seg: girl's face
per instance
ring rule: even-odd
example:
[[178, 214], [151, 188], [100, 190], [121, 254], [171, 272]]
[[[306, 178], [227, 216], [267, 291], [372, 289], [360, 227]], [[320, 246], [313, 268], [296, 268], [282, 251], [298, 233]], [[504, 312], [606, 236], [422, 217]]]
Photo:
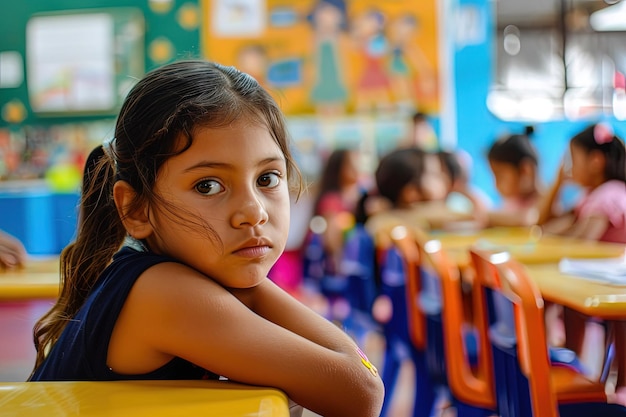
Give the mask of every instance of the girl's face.
[[340, 171], [340, 181], [343, 186], [351, 186], [357, 183], [359, 179], [359, 153], [351, 151], [346, 154]]
[[427, 201], [440, 201], [446, 198], [450, 189], [450, 181], [444, 170], [441, 160], [437, 155], [430, 154], [425, 156], [424, 161], [424, 169], [420, 181], [423, 199]]
[[514, 165], [507, 163], [496, 161], [489, 161], [491, 169], [493, 173], [496, 185], [496, 188], [500, 195], [505, 198], [518, 197], [521, 193], [520, 185], [521, 177], [519, 170]]
[[573, 181], [582, 186], [589, 186], [592, 180], [591, 177], [592, 177], [591, 173], [597, 164], [590, 157], [590, 153], [588, 153], [581, 147], [570, 142], [571, 168], [571, 176]]
[[[149, 214], [153, 231], [146, 241], [152, 251], [171, 256], [212, 278], [223, 286], [235, 288], [253, 287], [262, 281], [285, 247], [289, 225], [289, 197], [286, 162], [283, 154], [266, 128], [260, 125], [237, 121], [223, 128], [197, 127], [191, 147], [181, 154], [168, 159], [159, 171], [154, 190], [172, 205], [174, 214], [160, 207], [151, 207]], [[207, 230], [202, 224], [209, 226], [211, 230]]]

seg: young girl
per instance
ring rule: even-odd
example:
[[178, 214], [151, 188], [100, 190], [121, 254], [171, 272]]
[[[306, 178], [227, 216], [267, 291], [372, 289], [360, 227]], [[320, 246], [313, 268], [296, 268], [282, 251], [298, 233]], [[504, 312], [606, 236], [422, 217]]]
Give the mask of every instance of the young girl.
[[[539, 224], [543, 225], [545, 231], [587, 239], [611, 242], [626, 243], [626, 160], [624, 142], [613, 133], [612, 127], [603, 123], [591, 125], [570, 139], [571, 168], [568, 161], [561, 166], [555, 182], [540, 207]], [[575, 182], [586, 189], [586, 194], [579, 202], [573, 211], [568, 213], [558, 213], [554, 206], [563, 183], [570, 177]]]
[[286, 245], [289, 220], [289, 194], [287, 181], [299, 178], [289, 149], [284, 119], [276, 103], [254, 79], [236, 69], [202, 61], [181, 61], [156, 69], [139, 81], [126, 98], [117, 122], [114, 139], [90, 175], [89, 187], [83, 190], [77, 239], [61, 253], [62, 291], [55, 305], [36, 325], [34, 333], [38, 357], [30, 380], [215, 379], [220, 376], [243, 383], [280, 388], [297, 403], [323, 416], [379, 416], [384, 388], [374, 367], [346, 334], [277, 287], [265, 276]]
[[[571, 138], [569, 146], [569, 154], [559, 170], [556, 180], [540, 206], [539, 222], [545, 232], [587, 239], [611, 242], [626, 243], [626, 153], [623, 141], [615, 135], [610, 125], [600, 123], [589, 126]], [[602, 363], [592, 362], [592, 358], [598, 358], [597, 352], [602, 350], [604, 342], [604, 328], [598, 324], [596, 320], [591, 320], [569, 309], [563, 309], [563, 322], [555, 317], [562, 312], [560, 308], [548, 305], [546, 309], [548, 329], [560, 329], [564, 324], [566, 337], [566, 346], [579, 353], [584, 362], [592, 372], [601, 372]], [[555, 202], [564, 183], [569, 178], [584, 188], [586, 193], [571, 212], [559, 213], [555, 208]], [[626, 387], [617, 387], [617, 396], [611, 400], [626, 404]]]
[[314, 216], [320, 216], [325, 220], [326, 226], [323, 237], [324, 248], [327, 252], [330, 263], [329, 268], [333, 274], [341, 258], [341, 251], [345, 231], [354, 224], [354, 215], [357, 203], [363, 192], [359, 183], [359, 168], [358, 163], [359, 151], [351, 149], [336, 149], [329, 156], [319, 182], [319, 188], [314, 205]]
[[347, 281], [340, 271], [346, 234], [354, 227], [355, 222], [354, 215], [357, 203], [363, 192], [359, 183], [358, 150], [339, 148], [332, 151], [327, 159], [319, 180], [317, 192], [313, 206], [313, 214], [303, 250], [304, 264], [305, 297], [313, 296], [306, 303], [310, 305], [316, 304], [315, 298], [320, 295], [325, 305], [321, 311], [326, 317], [338, 323], [342, 322], [349, 312], [346, 299]]
[[538, 156], [536, 150], [532, 144], [529, 136], [533, 133], [534, 129], [528, 126], [523, 134], [515, 134], [502, 137], [493, 144], [488, 153], [488, 159], [495, 181], [497, 190], [502, 198], [503, 202], [500, 210], [489, 212], [489, 226], [529, 226], [536, 223], [538, 215], [537, 207], [541, 194], [537, 176], [538, 162]]

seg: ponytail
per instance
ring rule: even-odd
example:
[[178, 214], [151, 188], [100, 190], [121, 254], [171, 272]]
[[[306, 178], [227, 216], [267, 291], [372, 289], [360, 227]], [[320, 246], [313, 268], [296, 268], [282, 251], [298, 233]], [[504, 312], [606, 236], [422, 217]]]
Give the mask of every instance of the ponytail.
[[42, 363], [50, 349], [59, 338], [66, 324], [76, 313], [83, 304], [95, 283], [123, 242], [126, 232], [119, 217], [112, 196], [113, 187], [115, 180], [115, 171], [111, 156], [107, 155], [103, 146], [99, 146], [88, 156], [84, 172], [78, 219], [77, 239], [62, 251], [60, 261], [60, 294], [54, 306], [34, 325], [34, 342], [37, 353], [35, 369]]

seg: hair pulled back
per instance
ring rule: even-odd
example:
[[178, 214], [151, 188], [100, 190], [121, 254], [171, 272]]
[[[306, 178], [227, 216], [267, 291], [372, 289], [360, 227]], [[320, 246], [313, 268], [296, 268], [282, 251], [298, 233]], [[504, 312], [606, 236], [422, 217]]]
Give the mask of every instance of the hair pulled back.
[[234, 68], [200, 60], [190, 60], [171, 63], [150, 72], [131, 89], [122, 106], [117, 119], [114, 138], [109, 143], [95, 149], [89, 157], [85, 168], [80, 202], [76, 240], [65, 248], [61, 255], [60, 295], [55, 304], [34, 326], [34, 340], [37, 353], [35, 368], [40, 365], [49, 350], [59, 337], [65, 326], [83, 304], [100, 275], [123, 244], [126, 233], [112, 196], [113, 186], [118, 179], [128, 182], [137, 194], [129, 210], [148, 204], [167, 204], [164, 200], [153, 191], [159, 169], [168, 158], [183, 152], [192, 145], [195, 127], [221, 128], [241, 119], [265, 126], [285, 156], [288, 180], [296, 181], [301, 191], [301, 178], [289, 148], [284, 116], [271, 96], [250, 76]]
[[524, 134], [513, 134], [500, 137], [490, 148], [487, 156], [489, 161], [498, 162], [509, 164], [519, 168], [524, 161], [529, 161], [536, 166], [538, 165], [538, 154], [530, 138], [534, 132], [533, 126], [526, 126]]
[[626, 150], [623, 142], [613, 131], [612, 127], [603, 123], [598, 123], [589, 126], [571, 138], [571, 143], [582, 148], [585, 152], [590, 153], [595, 151], [603, 154], [606, 162], [604, 175], [606, 181], [613, 180], [619, 180], [626, 183]]

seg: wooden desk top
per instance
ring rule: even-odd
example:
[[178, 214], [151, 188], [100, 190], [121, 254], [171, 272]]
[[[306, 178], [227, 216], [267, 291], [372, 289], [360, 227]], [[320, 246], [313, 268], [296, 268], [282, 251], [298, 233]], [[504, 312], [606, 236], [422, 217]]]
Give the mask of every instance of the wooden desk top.
[[22, 269], [0, 271], [0, 301], [5, 300], [19, 300], [30, 299], [57, 298], [59, 291], [59, 258], [50, 258], [30, 259]]
[[623, 256], [626, 252], [626, 245], [593, 241], [550, 235], [539, 235], [538, 229], [528, 228], [494, 228], [466, 234], [454, 234], [444, 233], [430, 235], [435, 239], [439, 240], [449, 256], [461, 266], [469, 264], [469, 248], [473, 245], [484, 249], [498, 251], [507, 251], [517, 260], [525, 264], [555, 263], [565, 257], [574, 258], [609, 258]]
[[103, 417], [107, 416], [126, 417], [193, 416], [248, 417], [289, 417], [289, 406], [287, 396], [282, 392], [273, 388], [252, 387], [224, 381], [112, 381], [108, 382], [38, 382], [0, 383], [0, 409], [3, 415], [18, 415], [22, 417], [57, 416]]
[[544, 299], [572, 308], [587, 315], [609, 319], [619, 319], [626, 320], [626, 285], [615, 285], [592, 280], [559, 272], [558, 263], [548, 263], [544, 264], [526, 264], [525, 268], [532, 280], [536, 282]]

